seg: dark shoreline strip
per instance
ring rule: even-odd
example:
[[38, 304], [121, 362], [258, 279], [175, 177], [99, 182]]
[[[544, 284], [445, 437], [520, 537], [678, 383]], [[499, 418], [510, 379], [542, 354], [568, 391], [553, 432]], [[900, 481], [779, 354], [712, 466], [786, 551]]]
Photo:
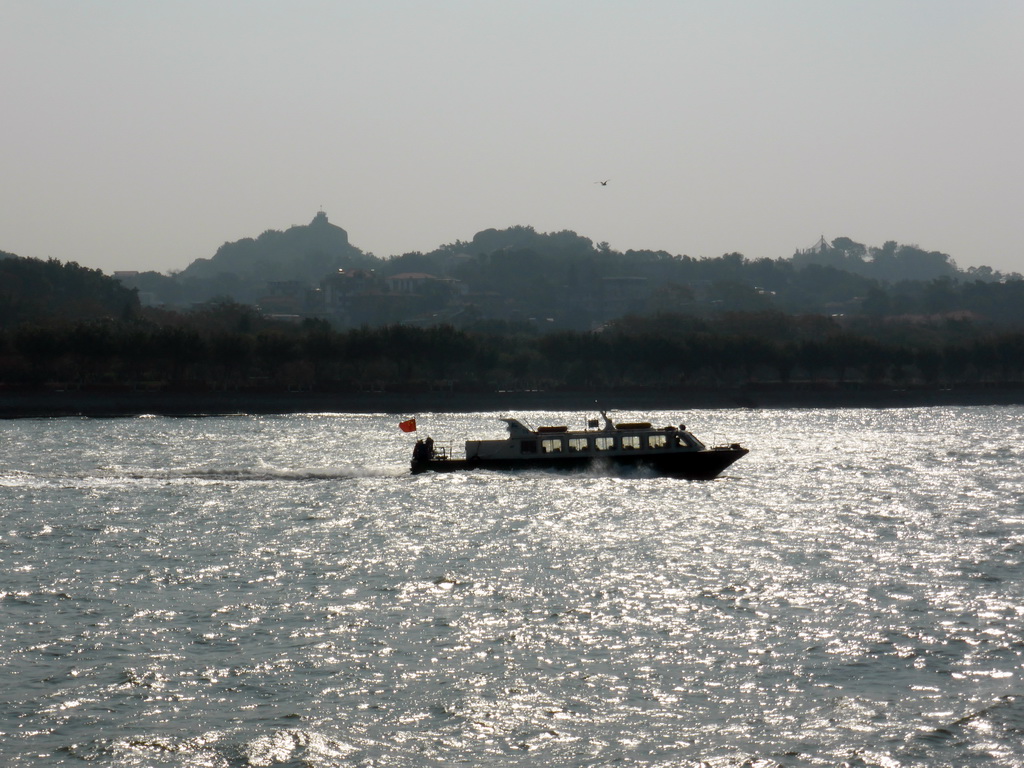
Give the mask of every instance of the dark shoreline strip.
[[612, 411], [721, 409], [732, 408], [878, 408], [1024, 404], [1024, 386], [998, 387], [993, 386], [949, 389], [754, 389], [614, 391], [433, 392], [259, 393], [245, 392], [93, 392], [88, 391], [0, 392], [0, 419], [83, 416], [88, 417], [109, 417], [145, 415], [186, 416], [241, 414], [362, 413], [411, 414], [437, 412], [468, 412], [546, 410], [589, 412], [604, 408]]

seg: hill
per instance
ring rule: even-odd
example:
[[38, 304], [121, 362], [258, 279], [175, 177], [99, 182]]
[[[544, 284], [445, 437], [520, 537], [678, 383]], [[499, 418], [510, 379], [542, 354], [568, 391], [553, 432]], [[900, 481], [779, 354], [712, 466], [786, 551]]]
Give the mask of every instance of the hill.
[[8, 327], [21, 323], [49, 324], [63, 322], [121, 319], [133, 316], [139, 312], [139, 301], [136, 291], [125, 286], [117, 279], [104, 275], [102, 271], [83, 267], [73, 262], [63, 263], [53, 259], [45, 261], [0, 252], [0, 327]]
[[341, 269], [360, 267], [372, 268], [376, 260], [351, 244], [346, 230], [330, 223], [326, 214], [321, 211], [306, 225], [296, 225], [284, 231], [266, 230], [260, 236], [224, 243], [211, 258], [198, 258], [177, 276], [177, 281], [198, 294], [193, 299], [224, 295], [240, 301], [255, 302], [265, 293], [268, 283], [295, 281], [314, 286], [327, 275]]
[[141, 292], [147, 303], [180, 308], [225, 299], [254, 306], [268, 314], [322, 319], [339, 328], [400, 322], [426, 325], [451, 322], [461, 326], [483, 322], [544, 324], [550, 330], [584, 330], [598, 328], [624, 315], [663, 312], [708, 316], [727, 311], [756, 312], [774, 310], [788, 313], [879, 317], [965, 313], [1001, 324], [1024, 325], [1024, 307], [1019, 307], [1020, 275], [1002, 275], [986, 267], [960, 270], [947, 254], [889, 241], [880, 247], [865, 246], [845, 236], [818, 243], [787, 258], [749, 260], [737, 252], [710, 259], [646, 250], [617, 251], [570, 231], [541, 233], [528, 226], [481, 230], [470, 241], [455, 241], [428, 253], [412, 252], [382, 260], [351, 245], [345, 230], [332, 224], [322, 211], [309, 224], [224, 244], [211, 259], [198, 259], [178, 275], [168, 276], [150, 272], [122, 278]]

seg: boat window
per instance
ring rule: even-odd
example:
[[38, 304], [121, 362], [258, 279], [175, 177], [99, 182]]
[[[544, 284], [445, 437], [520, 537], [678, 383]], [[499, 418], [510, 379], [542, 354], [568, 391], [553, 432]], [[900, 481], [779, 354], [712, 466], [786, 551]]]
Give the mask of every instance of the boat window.
[[692, 435], [688, 433], [683, 432], [678, 434], [677, 440], [680, 447], [695, 449], [699, 450], [705, 447], [704, 444]]
[[668, 443], [666, 435], [662, 434], [653, 434], [648, 436], [648, 446], [653, 449], [662, 449], [666, 447]]
[[543, 439], [541, 442], [541, 453], [555, 453], [562, 452], [562, 439]]
[[584, 437], [585, 438], [570, 438], [568, 441], [568, 448], [569, 452], [582, 452], [588, 450], [588, 439]]
[[614, 449], [614, 438], [609, 436], [595, 437], [595, 448], [599, 451], [606, 451]]
[[640, 435], [627, 435], [622, 437], [622, 450], [632, 450], [640, 448]]
[[537, 453], [537, 440], [522, 440], [520, 443], [521, 449], [521, 453], [528, 454], [526, 453], [533, 454]]

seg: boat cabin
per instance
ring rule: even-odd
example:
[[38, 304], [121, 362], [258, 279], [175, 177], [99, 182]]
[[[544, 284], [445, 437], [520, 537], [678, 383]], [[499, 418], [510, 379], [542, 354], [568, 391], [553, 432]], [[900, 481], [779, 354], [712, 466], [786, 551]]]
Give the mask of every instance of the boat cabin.
[[466, 458], [471, 459], [521, 459], [537, 457], [577, 457], [610, 455], [635, 451], [641, 453], [658, 453], [706, 450], [706, 446], [681, 425], [656, 428], [649, 423], [625, 423], [614, 425], [608, 420], [603, 428], [573, 431], [564, 426], [541, 427], [533, 431], [514, 418], [504, 418], [510, 432], [506, 440], [466, 440]]

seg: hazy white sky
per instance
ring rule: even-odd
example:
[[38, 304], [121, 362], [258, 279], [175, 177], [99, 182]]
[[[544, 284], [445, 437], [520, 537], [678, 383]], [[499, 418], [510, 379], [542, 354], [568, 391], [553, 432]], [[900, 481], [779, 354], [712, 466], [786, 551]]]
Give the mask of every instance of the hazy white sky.
[[309, 222], [320, 208], [362, 249], [383, 257], [471, 238], [478, 230], [524, 224], [545, 232], [569, 229], [620, 250], [649, 248], [708, 258], [737, 250], [750, 258], [788, 256], [819, 238], [844, 235], [871, 246], [894, 240], [948, 253], [960, 264], [1024, 272], [1024, 2], [1013, 0], [250, 0], [0, 0], [0, 250], [104, 269], [179, 270], [228, 241]]

